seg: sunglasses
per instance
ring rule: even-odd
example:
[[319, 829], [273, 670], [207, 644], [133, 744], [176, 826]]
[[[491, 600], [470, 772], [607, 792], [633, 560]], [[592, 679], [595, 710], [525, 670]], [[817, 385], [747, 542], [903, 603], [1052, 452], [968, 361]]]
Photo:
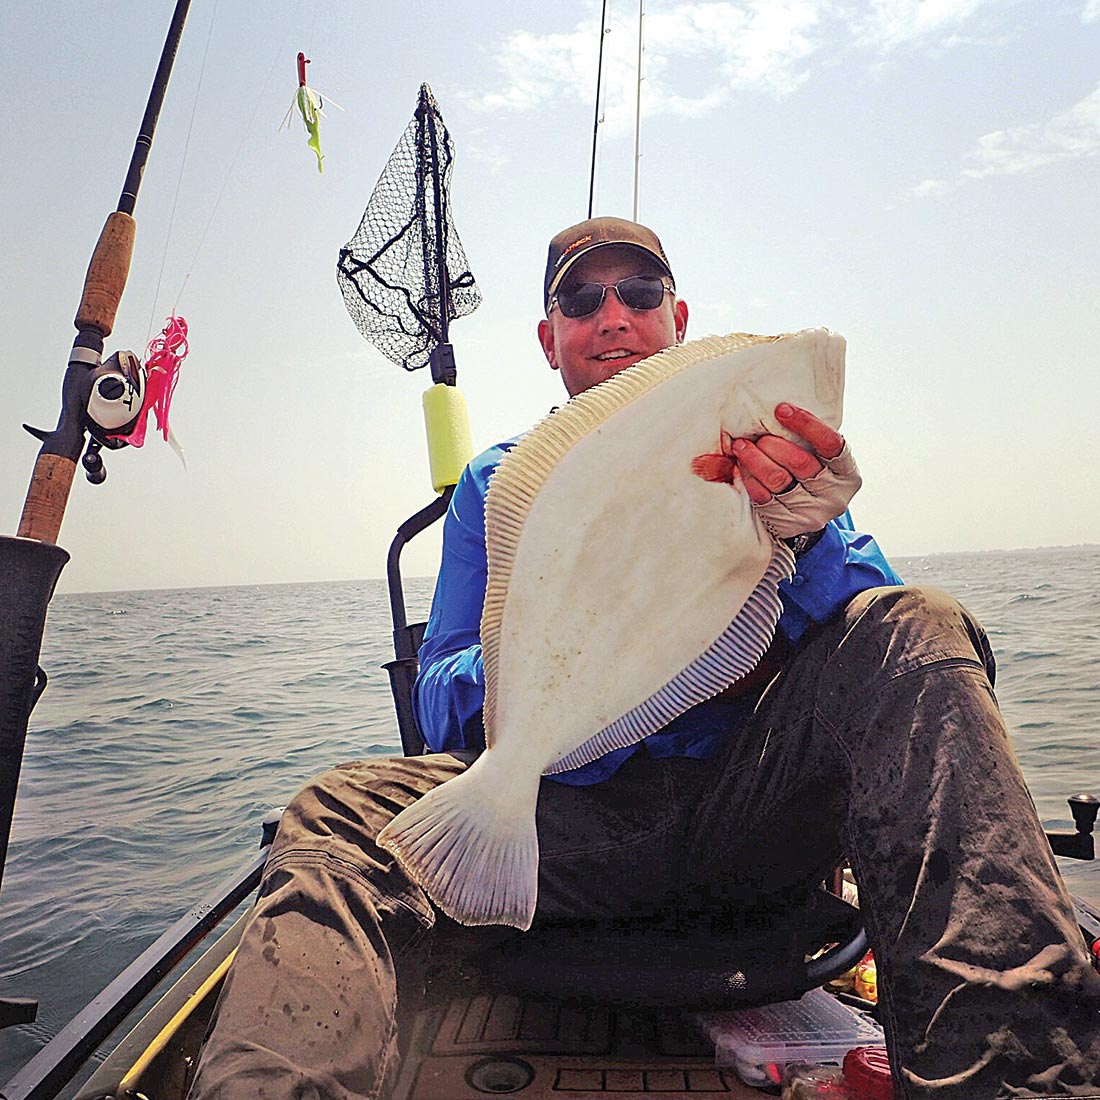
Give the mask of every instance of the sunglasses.
[[568, 288], [561, 289], [551, 300], [547, 314], [557, 305], [565, 317], [575, 319], [592, 315], [602, 306], [607, 289], [614, 289], [620, 301], [628, 308], [638, 311], [649, 311], [657, 308], [662, 303], [665, 293], [673, 293], [673, 289], [665, 284], [659, 276], [630, 276], [611, 284], [587, 282]]

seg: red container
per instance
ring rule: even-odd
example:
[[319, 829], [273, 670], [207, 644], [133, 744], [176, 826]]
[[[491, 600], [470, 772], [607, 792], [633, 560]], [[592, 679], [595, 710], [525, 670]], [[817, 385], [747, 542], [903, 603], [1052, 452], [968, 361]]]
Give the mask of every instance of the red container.
[[895, 1095], [888, 1056], [885, 1047], [875, 1046], [854, 1048], [844, 1057], [843, 1068], [844, 1078], [851, 1091], [854, 1100], [894, 1100]]

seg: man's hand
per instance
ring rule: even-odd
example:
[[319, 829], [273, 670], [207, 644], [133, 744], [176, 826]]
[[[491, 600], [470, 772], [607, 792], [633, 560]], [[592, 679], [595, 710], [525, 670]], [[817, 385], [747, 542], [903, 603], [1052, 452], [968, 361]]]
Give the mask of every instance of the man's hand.
[[784, 402], [775, 408], [777, 421], [807, 442], [812, 452], [780, 436], [766, 434], [754, 440], [724, 437], [721, 455], [702, 455], [693, 462], [693, 471], [707, 479], [742, 483], [763, 522], [777, 539], [819, 530], [830, 520], [842, 514], [861, 484], [861, 478], [843, 437], [810, 412]]
[[814, 453], [780, 436], [764, 435], [754, 441], [744, 438], [732, 440], [731, 456], [735, 459], [745, 489], [754, 504], [767, 504], [773, 497], [787, 493], [799, 483], [809, 480], [822, 472], [825, 460], [838, 459], [846, 443], [841, 435], [808, 411], [783, 402], [776, 407], [775, 414], [780, 423], [806, 441]]

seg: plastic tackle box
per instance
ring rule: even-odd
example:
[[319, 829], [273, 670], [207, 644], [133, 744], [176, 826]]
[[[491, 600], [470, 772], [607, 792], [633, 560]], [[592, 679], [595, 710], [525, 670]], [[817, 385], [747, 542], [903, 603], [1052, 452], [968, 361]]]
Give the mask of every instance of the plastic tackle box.
[[791, 1062], [840, 1063], [847, 1051], [857, 1046], [880, 1045], [884, 1042], [882, 1029], [867, 1016], [843, 1004], [822, 989], [814, 989], [796, 1000], [731, 1012], [701, 1014], [697, 1018], [704, 1031], [716, 1045], [716, 1064], [733, 1068], [745, 1083], [754, 1086], [775, 1083], [778, 1074], [768, 1066], [781, 1067]]

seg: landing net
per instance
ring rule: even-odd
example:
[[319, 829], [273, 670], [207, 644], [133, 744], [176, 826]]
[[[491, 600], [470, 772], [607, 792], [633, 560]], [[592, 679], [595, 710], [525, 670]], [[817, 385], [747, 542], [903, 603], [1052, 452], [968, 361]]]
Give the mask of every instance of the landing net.
[[451, 219], [449, 191], [455, 149], [430, 89], [426, 83], [421, 86], [418, 109], [380, 176], [355, 235], [340, 252], [336, 277], [349, 312], [362, 335], [395, 363], [411, 371], [427, 365], [432, 348], [447, 342], [449, 322], [472, 312], [482, 300]]

